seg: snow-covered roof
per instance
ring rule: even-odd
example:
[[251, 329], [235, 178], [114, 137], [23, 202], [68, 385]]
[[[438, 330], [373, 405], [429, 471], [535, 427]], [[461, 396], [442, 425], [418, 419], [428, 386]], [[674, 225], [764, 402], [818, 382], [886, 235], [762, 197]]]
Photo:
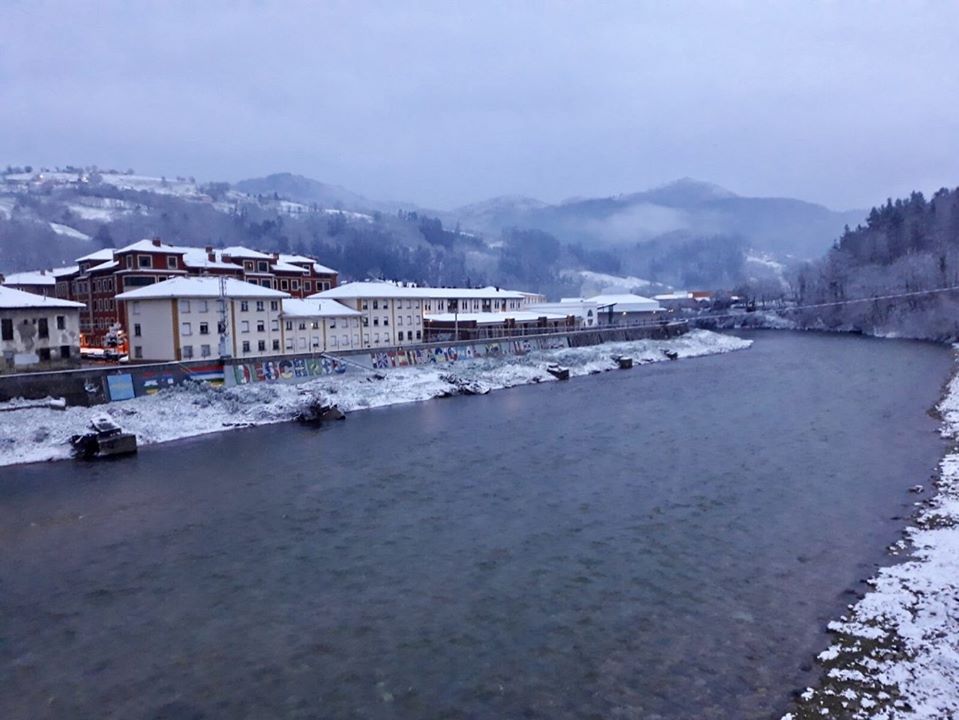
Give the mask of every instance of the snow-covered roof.
[[120, 264], [114, 260], [109, 260], [109, 261], [98, 264], [89, 268], [88, 272], [93, 272], [109, 270], [115, 268]]
[[[196, 297], [215, 298], [220, 296], [220, 284], [221, 278], [208, 276], [196, 277], [185, 276], [171, 279], [125, 292], [116, 296], [120, 300], [136, 300], [174, 298], [192, 298]], [[227, 298], [267, 298], [271, 299], [288, 298], [290, 294], [237, 279], [228, 277], [221, 279], [225, 282], [224, 292]]]
[[308, 274], [308, 269], [293, 264], [282, 262], [273, 262], [271, 265], [271, 269], [275, 272], [295, 272], [301, 274]]
[[75, 273], [79, 271], [79, 265], [74, 265], [58, 268], [54, 268], [51, 272], [55, 278]]
[[292, 298], [282, 300], [282, 315], [289, 317], [325, 317], [358, 316], [363, 314], [332, 299], [297, 299]]
[[450, 313], [428, 314], [424, 319], [431, 322], [453, 323], [475, 322], [479, 325], [494, 325], [501, 324], [508, 320], [513, 320], [517, 322], [532, 322], [540, 319], [555, 320], [565, 320], [568, 315], [555, 313], [539, 312], [516, 311], [512, 312]]
[[451, 299], [470, 298], [523, 299], [524, 295], [520, 292], [497, 289], [493, 287], [481, 288], [446, 288], [406, 287], [386, 282], [350, 282], [309, 297], [314, 297], [338, 299], [367, 298], [418, 298], [425, 299], [432, 298]]
[[273, 256], [265, 253], [240, 246], [231, 246], [224, 248], [220, 251], [222, 255], [228, 255], [232, 257], [246, 259], [256, 259], [273, 260]]
[[152, 239], [144, 239], [115, 250], [116, 253], [134, 252], [147, 253], [184, 254], [184, 248], [171, 245], [161, 242], [157, 245]]
[[3, 284], [8, 285], [47, 285], [51, 286], [55, 285], [56, 281], [52, 271], [41, 270], [37, 271], [29, 271], [17, 273], [13, 273], [3, 276]]
[[48, 297], [22, 291], [11, 288], [0, 286], [0, 308], [12, 309], [23, 308], [49, 308], [53, 309], [82, 308], [86, 306], [82, 303]]
[[183, 259], [186, 266], [193, 268], [218, 269], [227, 269], [235, 271], [242, 271], [242, 266], [236, 263], [228, 262], [224, 262], [219, 251], [214, 251], [213, 255], [214, 259], [211, 260], [207, 252], [203, 248], [187, 247], [179, 248], [184, 251]]
[[338, 274], [336, 270], [318, 263], [314, 262], [313, 267], [314, 272], [318, 274]]
[[114, 251], [112, 248], [103, 248], [87, 255], [77, 258], [77, 262], [92, 261], [100, 261], [100, 262], [112, 260]]
[[587, 299], [590, 301], [595, 302], [604, 310], [608, 310], [611, 305], [614, 312], [648, 312], [662, 310], [661, 306], [654, 300], [644, 297], [628, 293], [626, 294], [604, 295], [598, 295]]
[[684, 291], [678, 291], [676, 292], [655, 295], [652, 299], [659, 301], [670, 301], [691, 299], [692, 295], [688, 292]]
[[304, 263], [311, 264], [315, 262], [314, 259], [306, 256], [294, 254], [287, 254], [279, 253], [279, 262], [295, 264], [298, 263]]

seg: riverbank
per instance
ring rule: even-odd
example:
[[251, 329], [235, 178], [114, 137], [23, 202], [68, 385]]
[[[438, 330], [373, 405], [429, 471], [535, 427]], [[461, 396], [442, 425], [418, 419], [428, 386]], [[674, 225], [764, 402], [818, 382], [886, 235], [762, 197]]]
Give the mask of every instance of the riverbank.
[[434, 398], [450, 392], [449, 374], [496, 390], [529, 383], [556, 381], [544, 368], [550, 362], [569, 367], [573, 377], [617, 368], [612, 355], [629, 355], [638, 363], [668, 361], [664, 351], [671, 350], [681, 359], [728, 352], [749, 347], [752, 341], [699, 329], [671, 340], [644, 340], [531, 352], [525, 355], [462, 361], [442, 367], [434, 365], [407, 367], [367, 373], [356, 370], [299, 384], [261, 383], [220, 389], [200, 382], [165, 390], [155, 395], [94, 407], [72, 407], [62, 410], [33, 407], [0, 415], [0, 466], [70, 458], [69, 436], [86, 432], [91, 419], [107, 413], [126, 430], [135, 433], [142, 446], [248, 426], [291, 421], [308, 405], [319, 399], [335, 403], [346, 412]]
[[809, 688], [801, 695], [795, 710], [783, 716], [783, 720], [809, 720], [826, 716], [859, 719], [896, 720], [959, 717], [959, 369], [948, 384], [937, 409], [942, 419], [941, 433], [952, 445], [940, 464], [934, 487], [913, 486], [917, 499], [935, 492], [929, 499], [916, 501], [917, 512], [903, 539], [888, 549], [893, 556], [906, 555], [907, 561], [883, 569], [868, 582], [872, 589], [849, 609], [849, 613], [828, 626], [835, 635], [835, 643], [817, 657], [823, 668], [823, 677], [817, 688]]

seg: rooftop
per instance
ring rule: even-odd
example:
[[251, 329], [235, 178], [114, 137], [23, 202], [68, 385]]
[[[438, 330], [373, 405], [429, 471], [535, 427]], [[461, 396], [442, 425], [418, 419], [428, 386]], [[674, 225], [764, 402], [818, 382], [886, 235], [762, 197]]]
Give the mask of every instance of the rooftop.
[[513, 320], [517, 322], [533, 322], [541, 319], [552, 320], [565, 320], [568, 315], [556, 313], [520, 311], [510, 312], [461, 313], [457, 314], [449, 313], [441, 313], [426, 316], [425, 320], [429, 322], [450, 323], [463, 323], [474, 322], [478, 325], [496, 325], [501, 324], [508, 320]]
[[76, 302], [43, 296], [6, 287], [0, 285], [0, 308], [14, 309], [19, 308], [49, 308], [53, 309], [84, 308], [85, 304]]
[[361, 297], [376, 298], [450, 298], [488, 298], [521, 300], [525, 297], [523, 293], [499, 289], [493, 287], [479, 288], [447, 288], [407, 287], [386, 282], [351, 282], [311, 296], [319, 298], [357, 298]]
[[286, 317], [325, 317], [362, 316], [361, 312], [352, 309], [334, 300], [313, 298], [309, 299], [284, 299], [282, 303], [282, 314]]
[[42, 270], [37, 271], [32, 271], [8, 274], [3, 276], [3, 284], [8, 285], [47, 285], [52, 286], [56, 284], [56, 278], [52, 271]]
[[118, 253], [133, 252], [146, 253], [185, 254], [185, 248], [175, 246], [149, 239], [144, 239], [118, 249], [113, 252]]
[[628, 294], [621, 294], [599, 295], [588, 298], [589, 301], [597, 303], [602, 309], [612, 306], [613, 310], [619, 312], [640, 312], [644, 311], [648, 312], [662, 309], [660, 305], [654, 300], [645, 297], [627, 293]]
[[[220, 296], [220, 278], [207, 276], [201, 277], [179, 277], [128, 291], [117, 295], [118, 300], [134, 300], [176, 298], [216, 298]], [[288, 298], [290, 294], [228, 277], [223, 279], [225, 296], [231, 298], [240, 298], [273, 299]]]

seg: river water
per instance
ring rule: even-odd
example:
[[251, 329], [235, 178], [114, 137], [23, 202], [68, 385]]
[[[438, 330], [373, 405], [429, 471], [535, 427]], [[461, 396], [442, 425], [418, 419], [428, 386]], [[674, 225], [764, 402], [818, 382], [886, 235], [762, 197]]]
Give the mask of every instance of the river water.
[[97, 464], [60, 463], [0, 469], [0, 718], [31, 718], [767, 718], [786, 709], [792, 690], [815, 679], [807, 664], [828, 641], [822, 626], [842, 610], [898, 537], [915, 498], [906, 489], [928, 480], [944, 447], [928, 414], [950, 369], [950, 352], [928, 344], [774, 332], [751, 335], [756, 344], [746, 351], [468, 397], [355, 413], [347, 421], [315, 430], [287, 424], [240, 431], [144, 449], [136, 458]]

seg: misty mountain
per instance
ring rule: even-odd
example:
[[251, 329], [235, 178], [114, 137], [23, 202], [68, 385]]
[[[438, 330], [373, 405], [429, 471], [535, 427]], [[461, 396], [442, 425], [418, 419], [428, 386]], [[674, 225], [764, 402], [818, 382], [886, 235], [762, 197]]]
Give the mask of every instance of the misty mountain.
[[551, 233], [562, 241], [590, 246], [628, 245], [663, 238], [735, 237], [747, 246], [778, 257], [813, 258], [824, 252], [841, 233], [846, 224], [856, 224], [866, 216], [864, 211], [834, 211], [820, 205], [795, 199], [743, 197], [716, 185], [686, 178], [652, 190], [603, 198], [579, 198], [552, 205], [524, 198], [500, 198], [459, 208], [445, 215], [449, 222], [459, 222], [462, 228], [494, 235], [509, 227], [536, 229]]
[[234, 189], [249, 195], [275, 196], [307, 205], [316, 205], [322, 208], [340, 209], [363, 212], [378, 211], [394, 212], [401, 208], [411, 208], [410, 204], [375, 201], [340, 186], [326, 183], [299, 175], [288, 173], [276, 173], [264, 177], [245, 179], [233, 184]]

